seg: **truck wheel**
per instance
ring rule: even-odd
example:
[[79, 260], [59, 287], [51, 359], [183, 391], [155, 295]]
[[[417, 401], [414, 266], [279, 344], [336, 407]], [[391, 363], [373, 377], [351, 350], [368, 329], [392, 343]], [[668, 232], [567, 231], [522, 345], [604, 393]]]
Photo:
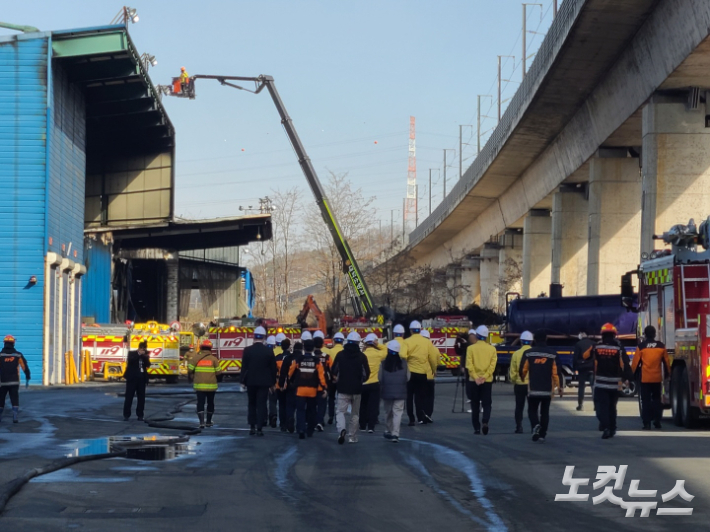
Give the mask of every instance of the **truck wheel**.
[[682, 426], [681, 397], [681, 373], [684, 368], [677, 367], [672, 370], [671, 379], [671, 386], [670, 395], [672, 414], [672, 420], [676, 426]]
[[172, 376], [168, 376], [166, 379], [166, 383], [169, 384], [177, 384], [178, 382], [178, 376], [174, 376], [174, 375]]
[[681, 397], [682, 425], [687, 429], [695, 428], [698, 424], [699, 416], [699, 408], [691, 406], [689, 379], [688, 375], [687, 368], [683, 368], [681, 376]]
[[457, 377], [460, 375], [461, 375], [461, 368], [459, 367], [455, 367], [457, 368], [452, 368], [451, 371], [452, 376]]

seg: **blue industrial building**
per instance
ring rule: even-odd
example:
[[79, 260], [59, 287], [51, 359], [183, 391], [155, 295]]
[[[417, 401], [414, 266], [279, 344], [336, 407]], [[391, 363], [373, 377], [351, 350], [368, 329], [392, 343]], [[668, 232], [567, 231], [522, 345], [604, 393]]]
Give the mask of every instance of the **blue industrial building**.
[[[175, 132], [143, 63], [123, 24], [77, 30], [27, 33], [0, 37], [0, 238], [6, 257], [0, 264], [0, 335], [12, 334], [28, 360], [34, 383], [58, 384], [64, 381], [66, 353], [71, 352], [77, 361], [81, 346], [81, 321], [105, 323], [134, 317], [165, 320], [178, 318], [179, 251], [244, 245], [253, 240], [271, 238], [271, 221], [268, 215], [203, 222], [174, 221], [174, 188]], [[145, 304], [142, 317], [135, 312], [136, 286], [153, 290], [141, 294]]]

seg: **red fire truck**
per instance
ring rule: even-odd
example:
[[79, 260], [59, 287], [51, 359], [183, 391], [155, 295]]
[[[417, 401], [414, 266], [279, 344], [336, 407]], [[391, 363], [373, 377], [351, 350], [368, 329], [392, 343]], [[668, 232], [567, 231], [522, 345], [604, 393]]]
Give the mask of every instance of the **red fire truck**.
[[710, 416], [710, 217], [697, 229], [692, 219], [688, 225], [678, 225], [659, 237], [653, 237], [671, 245], [673, 249], [656, 251], [643, 259], [638, 271], [627, 274], [622, 282], [622, 289], [626, 288], [626, 294], [621, 293], [625, 303], [629, 308], [630, 275], [637, 272], [639, 279], [639, 337], [648, 324], [657, 328], [657, 338], [666, 344], [672, 363], [670, 374], [665, 376], [663, 399], [667, 406], [671, 408], [674, 424], [689, 428], [695, 426], [700, 418]]
[[430, 334], [430, 338], [435, 347], [441, 352], [441, 364], [453, 373], [458, 374], [461, 364], [460, 357], [455, 351], [455, 345], [456, 339], [460, 334], [467, 335], [468, 331], [472, 325], [466, 316], [438, 316], [430, 320], [424, 320], [422, 324], [424, 328], [428, 330]]
[[392, 336], [387, 333], [387, 328], [383, 321], [373, 321], [366, 318], [356, 318], [349, 316], [345, 316], [336, 321], [334, 330], [340, 332], [346, 336], [351, 332], [357, 332], [363, 340], [368, 334], [373, 333], [377, 336], [380, 342]]
[[[241, 371], [242, 356], [245, 348], [253, 344], [254, 336], [254, 331], [257, 326], [256, 324], [242, 325], [237, 321], [232, 324], [226, 324], [216, 327], [209, 327], [208, 332], [209, 338], [213, 345], [213, 351], [219, 360], [221, 369], [225, 375], [239, 375]], [[281, 326], [274, 322], [262, 324], [267, 331], [267, 335], [275, 335], [283, 333], [293, 342], [301, 336], [301, 327]]]

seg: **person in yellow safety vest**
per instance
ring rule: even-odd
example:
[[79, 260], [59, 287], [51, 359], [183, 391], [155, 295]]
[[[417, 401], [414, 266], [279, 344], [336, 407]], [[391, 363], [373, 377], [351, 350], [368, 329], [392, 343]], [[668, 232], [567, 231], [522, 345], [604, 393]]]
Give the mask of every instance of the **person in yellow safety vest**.
[[367, 358], [370, 371], [370, 377], [363, 383], [360, 406], [359, 416], [360, 430], [373, 433], [378, 420], [379, 413], [380, 393], [380, 385], [378, 375], [380, 365], [387, 355], [387, 348], [383, 345], [379, 344], [377, 336], [373, 333], [369, 333], [364, 340], [365, 348], [363, 352]]
[[[188, 373], [193, 383], [193, 387], [197, 396], [197, 414], [201, 428], [213, 426], [214, 404], [215, 395], [218, 388], [218, 377], [221, 373], [218, 360], [212, 353], [212, 343], [208, 339], [201, 342], [199, 354], [195, 357], [188, 367]], [[205, 402], [207, 403], [206, 420], [205, 419]]]
[[[340, 332], [336, 332], [333, 337], [334, 345], [330, 348], [325, 348], [324, 351], [329, 357], [328, 365], [330, 370], [331, 370], [336, 357], [344, 348], [343, 344], [345, 340], [345, 336]], [[335, 416], [335, 409], [336, 387], [331, 376], [331, 381], [328, 385], [328, 424], [332, 426]], [[329, 372], [332, 377], [332, 371]]]
[[400, 350], [399, 355], [402, 360], [406, 361], [408, 357], [408, 350], [407, 345], [404, 338], [405, 330], [404, 325], [398, 324], [393, 327], [394, 340], [400, 344]]
[[180, 78], [181, 84], [187, 84], [189, 81], [190, 76], [189, 75], [184, 66], [182, 67], [181, 68], [181, 73]]
[[415, 412], [418, 424], [426, 424], [431, 422], [431, 418], [426, 414], [428, 391], [427, 376], [431, 371], [429, 357], [434, 355], [434, 350], [438, 354], [431, 341], [420, 334], [422, 327], [420, 322], [414, 320], [410, 325], [411, 336], [405, 340], [408, 352], [407, 362], [410, 373], [410, 379], [408, 383], [407, 412], [409, 419], [409, 426], [415, 426]]
[[[482, 325], [475, 329], [469, 330], [469, 337], [472, 344], [467, 348], [466, 357], [466, 368], [468, 376], [467, 386], [468, 394], [471, 399], [472, 422], [475, 434], [487, 435], [489, 431], [489, 423], [491, 414], [493, 377], [497, 361], [497, 353], [496, 348], [486, 342], [489, 332], [486, 326]], [[481, 405], [483, 409], [482, 425], [479, 420]]]
[[527, 398], [529, 377], [522, 379], [520, 373], [522, 359], [525, 352], [530, 349], [533, 341], [533, 334], [529, 331], [525, 331], [520, 336], [521, 348], [514, 352], [511, 358], [509, 369], [509, 380], [514, 385], [515, 407], [515, 412], [514, 417], [516, 425], [515, 434], [524, 433], [522, 424], [523, 414]]
[[[432, 344], [433, 350], [430, 350], [428, 359], [429, 359], [430, 370], [427, 374], [427, 403], [425, 409], [425, 413], [428, 418], [428, 423], [433, 423], [433, 414], [435, 395], [435, 380], [438, 368], [440, 364], [441, 354], [439, 350]], [[430, 340], [430, 332], [426, 329], [422, 329], [421, 336]]]

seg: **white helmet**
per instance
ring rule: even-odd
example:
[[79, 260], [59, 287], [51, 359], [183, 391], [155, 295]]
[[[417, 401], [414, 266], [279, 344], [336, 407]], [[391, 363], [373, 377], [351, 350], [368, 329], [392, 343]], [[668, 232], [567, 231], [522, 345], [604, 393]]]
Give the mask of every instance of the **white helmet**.
[[403, 325], [399, 324], [398, 324], [394, 326], [393, 333], [396, 334], [403, 334], [405, 333], [405, 329]]
[[488, 329], [485, 325], [480, 325], [482, 326], [477, 327], [475, 331], [475, 333], [479, 338], [483, 339], [487, 339], [489, 334], [489, 330]]
[[264, 327], [260, 326], [258, 326], [254, 331], [254, 337], [257, 339], [263, 339], [266, 335], [266, 331]]
[[325, 338], [323, 331], [317, 330], [312, 335], [314, 339], [317, 338]]
[[281, 342], [287, 338], [285, 334], [283, 333], [278, 333], [275, 338], [276, 342], [280, 344]]
[[266, 341], [266, 345], [275, 346], [277, 342], [276, 341], [276, 337], [272, 335], [271, 335], [267, 337]]
[[420, 322], [415, 320], [411, 322], [409, 327], [411, 331], [416, 330], [421, 330], [422, 327]]
[[365, 338], [365, 343], [373, 343], [377, 342], [378, 338], [376, 334], [372, 333], [369, 333]]
[[347, 338], [348, 342], [352, 342], [359, 343], [361, 340], [361, 336], [355, 331], [353, 331], [348, 334]]
[[338, 332], [334, 334], [333, 339], [336, 342], [341, 341], [339, 342], [343, 342], [345, 340], [345, 336], [340, 332]]
[[420, 335], [421, 333], [421, 336], [426, 338], [430, 338], [430, 334], [428, 330], [426, 329], [422, 329]]
[[520, 338], [521, 342], [532, 342], [533, 340], [533, 334], [529, 331], [525, 331], [521, 334]]
[[387, 349], [394, 352], [399, 353], [400, 351], [400, 343], [395, 340], [391, 340], [387, 345]]
[[469, 329], [468, 333], [469, 337], [470, 335], [474, 335], [475, 337], [476, 333], [476, 330], [474, 329]]
[[308, 331], [303, 331], [301, 335], [301, 341], [312, 340], [313, 338], [312, 334]]

